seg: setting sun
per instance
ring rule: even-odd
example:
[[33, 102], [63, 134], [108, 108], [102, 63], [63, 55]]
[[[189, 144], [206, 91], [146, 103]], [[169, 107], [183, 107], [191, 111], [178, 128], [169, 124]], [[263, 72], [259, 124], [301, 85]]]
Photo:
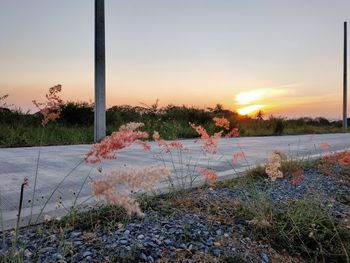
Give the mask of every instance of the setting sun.
[[250, 105], [252, 106], [248, 106], [246, 107], [240, 108], [237, 110], [240, 115], [243, 115], [252, 114], [260, 110], [265, 106], [261, 105]]
[[[251, 104], [254, 103], [259, 103], [265, 96], [266, 98], [267, 89], [255, 89], [257, 90], [253, 90], [246, 92], [242, 92], [236, 95], [235, 100], [236, 100], [236, 104], [238, 107], [237, 112], [241, 115], [248, 115], [253, 114], [262, 109], [265, 106], [258, 104]], [[244, 104], [244, 107], [240, 107], [243, 106]]]

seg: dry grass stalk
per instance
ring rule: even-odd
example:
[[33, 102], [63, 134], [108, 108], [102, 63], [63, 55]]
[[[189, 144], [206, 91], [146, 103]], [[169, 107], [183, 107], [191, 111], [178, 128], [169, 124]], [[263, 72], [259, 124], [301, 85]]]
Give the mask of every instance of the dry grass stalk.
[[283, 172], [281, 171], [283, 155], [280, 151], [276, 150], [275, 150], [269, 154], [268, 159], [266, 166], [266, 170], [265, 168], [266, 173], [271, 180], [274, 181], [278, 178], [283, 178]]

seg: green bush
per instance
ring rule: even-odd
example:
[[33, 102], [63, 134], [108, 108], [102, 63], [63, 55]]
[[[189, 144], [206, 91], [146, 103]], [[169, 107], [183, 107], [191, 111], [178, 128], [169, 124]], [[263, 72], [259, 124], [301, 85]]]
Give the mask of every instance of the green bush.
[[276, 135], [282, 135], [285, 127], [284, 120], [283, 118], [274, 118], [270, 120], [273, 122], [273, 133]]
[[61, 112], [59, 120], [58, 118], [58, 123], [69, 126], [77, 125], [78, 126], [92, 126], [94, 122], [94, 118], [93, 105], [85, 102], [68, 102], [61, 106]]

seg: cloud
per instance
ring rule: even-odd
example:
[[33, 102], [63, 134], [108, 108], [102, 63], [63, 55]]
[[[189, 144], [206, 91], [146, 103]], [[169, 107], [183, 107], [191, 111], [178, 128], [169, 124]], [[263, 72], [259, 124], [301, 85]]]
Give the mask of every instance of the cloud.
[[278, 88], [268, 88], [256, 89], [249, 91], [240, 93], [235, 96], [235, 100], [237, 105], [245, 105], [253, 103], [259, 103], [268, 101], [268, 100], [281, 98], [288, 95], [292, 95], [295, 94], [295, 90], [288, 87], [289, 88], [282, 86]]
[[245, 115], [254, 113], [264, 108], [264, 105], [251, 105], [246, 107], [240, 108], [237, 110], [240, 115]]

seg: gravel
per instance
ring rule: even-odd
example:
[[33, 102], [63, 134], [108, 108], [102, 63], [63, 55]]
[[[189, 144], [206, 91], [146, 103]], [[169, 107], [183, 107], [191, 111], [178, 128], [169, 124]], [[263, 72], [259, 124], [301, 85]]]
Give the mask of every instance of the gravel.
[[[175, 213], [165, 214], [160, 213], [155, 209], [149, 209], [143, 219], [134, 218], [127, 224], [115, 230], [98, 228], [94, 230], [84, 231], [77, 228], [73, 229], [69, 228], [65, 229], [64, 238], [59, 230], [54, 228], [42, 228], [40, 232], [36, 227], [21, 228], [19, 239], [24, 248], [24, 262], [99, 262], [106, 261], [107, 257], [114, 262], [119, 262], [124, 258], [125, 262], [157, 262], [166, 251], [170, 262], [174, 262], [180, 253], [194, 254], [199, 252], [206, 253], [221, 262], [227, 255], [244, 255], [246, 262], [261, 262], [266, 263], [271, 262], [270, 250], [266, 244], [256, 244], [253, 237], [246, 236], [244, 223], [238, 222], [227, 224], [209, 220], [192, 211], [184, 209], [178, 209]], [[337, 200], [337, 196], [350, 196], [350, 188], [329, 177], [324, 176], [313, 169], [304, 172], [304, 179], [299, 186], [290, 185], [290, 177], [272, 182], [266, 180], [256, 184], [254, 194], [249, 187], [239, 187], [234, 189], [224, 188], [209, 190], [204, 193], [209, 200], [228, 198], [232, 200], [247, 198], [255, 194], [265, 197], [276, 203], [288, 201], [288, 200], [318, 198], [323, 201], [335, 200], [333, 208], [336, 214], [343, 216], [348, 212], [348, 207]], [[6, 245], [10, 248], [13, 237], [13, 232], [6, 232]], [[0, 262], [2, 253], [7, 253], [0, 243]], [[194, 259], [181, 262], [199, 262]], [[196, 198], [194, 189], [192, 196]]]

